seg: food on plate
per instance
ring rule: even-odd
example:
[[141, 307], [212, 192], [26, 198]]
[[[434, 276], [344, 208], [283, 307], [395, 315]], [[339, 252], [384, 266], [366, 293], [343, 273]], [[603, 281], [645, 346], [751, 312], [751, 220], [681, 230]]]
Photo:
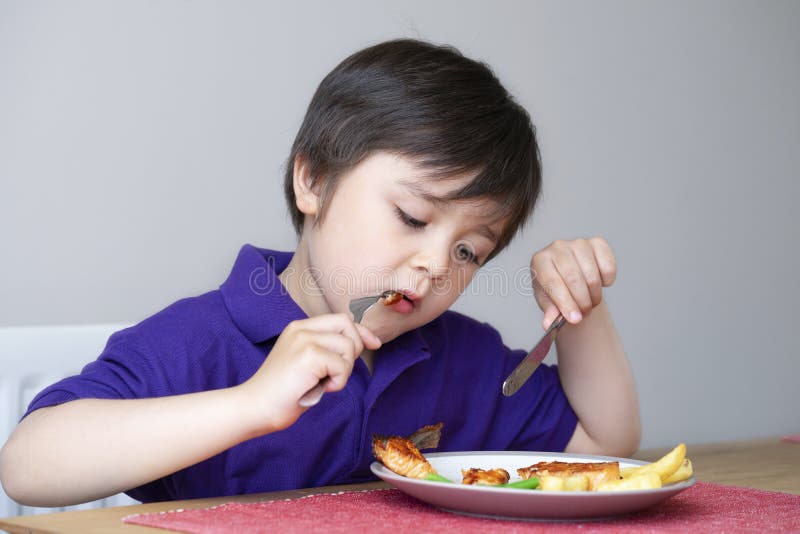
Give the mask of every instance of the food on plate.
[[576, 474], [567, 476], [543, 475], [540, 478], [540, 482], [539, 487], [544, 491], [590, 491], [590, 478], [585, 474]]
[[[580, 463], [576, 462], [541, 462], [526, 468], [517, 469], [520, 476], [525, 477], [536, 475], [540, 478], [539, 487], [546, 491], [612, 491], [653, 489], [687, 480], [692, 476], [693, 472], [691, 461], [685, 458], [686, 452], [685, 444], [681, 443], [668, 453], [656, 461], [645, 465], [620, 469], [617, 462]], [[588, 488], [582, 478], [584, 475], [588, 480]]]
[[657, 474], [660, 478], [662, 483], [666, 482], [681, 466], [685, 458], [686, 452], [685, 444], [681, 443], [657, 461], [646, 465], [623, 469], [621, 473], [622, 478], [630, 478], [639, 475], [652, 472]]
[[596, 491], [612, 491], [631, 490], [654, 489], [662, 487], [662, 482], [659, 476], [655, 473], [651, 471], [623, 479], [603, 482], [596, 487]]
[[389, 292], [389, 294], [384, 297], [384, 305], [388, 306], [396, 303], [402, 299], [403, 295], [398, 292]]
[[510, 476], [507, 470], [500, 468], [486, 470], [477, 468], [469, 468], [467, 469], [462, 469], [462, 483], [470, 485], [476, 484], [493, 485], [499, 485], [508, 483]]
[[663, 480], [663, 485], [676, 483], [681, 482], [690, 478], [693, 473], [693, 469], [692, 464], [690, 459], [684, 459], [680, 467], [670, 476], [665, 480]]
[[429, 479], [440, 481], [448, 480], [440, 476], [421, 453], [420, 449], [434, 448], [438, 447], [443, 423], [433, 424], [421, 428], [407, 437], [393, 436], [373, 435], [373, 454], [382, 464], [395, 473], [412, 478]]
[[543, 475], [539, 477], [539, 488], [543, 491], [564, 491], [564, 479], [560, 477], [548, 475]]
[[[525, 480], [534, 476], [539, 477], [541, 489], [565, 490], [567, 489], [578, 490], [584, 487], [589, 490], [595, 489], [597, 485], [607, 481], [614, 481], [620, 478], [619, 462], [556, 462], [539, 462], [530, 466], [517, 469], [517, 473]], [[584, 483], [583, 478], [571, 478], [579, 475], [584, 477], [588, 483]], [[550, 479], [552, 478], [561, 479], [563, 483]], [[569, 487], [565, 484], [570, 478]]]
[[565, 491], [588, 491], [590, 488], [591, 482], [589, 477], [585, 474], [577, 474], [562, 479], [563, 481]]
[[[373, 453], [376, 459], [389, 469], [397, 474], [411, 478], [426, 479], [431, 481], [452, 483], [452, 481], [438, 474], [421, 453], [419, 449], [437, 448], [439, 443], [443, 423], [423, 427], [406, 437], [394, 436], [373, 435]], [[522, 481], [506, 484], [511, 476], [503, 469], [484, 470], [475, 468], [461, 471], [464, 475], [464, 484], [504, 485], [502, 487], [529, 489], [536, 488], [539, 480], [527, 481]]]
[[[693, 475], [693, 467], [691, 461], [685, 457], [687, 448], [681, 443], [657, 461], [644, 465], [620, 469], [619, 462], [579, 462], [543, 461], [516, 470], [521, 479], [510, 483], [510, 473], [504, 468], [483, 469], [479, 468], [462, 468], [462, 485], [483, 485], [501, 488], [534, 489], [538, 488], [544, 491], [617, 491], [653, 489], [687, 480]], [[406, 437], [373, 435], [373, 454], [382, 464], [395, 473], [405, 477], [452, 483], [449, 479], [439, 474], [419, 450], [438, 447], [443, 423], [423, 427]]]
[[524, 489], [536, 489], [539, 485], [539, 480], [536, 476], [528, 479], [523, 479], [508, 483], [497, 486], [501, 488]]

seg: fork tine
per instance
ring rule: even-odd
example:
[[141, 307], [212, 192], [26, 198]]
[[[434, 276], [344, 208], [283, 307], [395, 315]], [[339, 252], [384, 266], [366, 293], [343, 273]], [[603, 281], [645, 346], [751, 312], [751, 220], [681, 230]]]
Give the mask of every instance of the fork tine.
[[367, 309], [374, 305], [384, 295], [380, 295], [353, 299], [350, 303], [349, 308], [354, 317], [354, 322], [359, 324]]

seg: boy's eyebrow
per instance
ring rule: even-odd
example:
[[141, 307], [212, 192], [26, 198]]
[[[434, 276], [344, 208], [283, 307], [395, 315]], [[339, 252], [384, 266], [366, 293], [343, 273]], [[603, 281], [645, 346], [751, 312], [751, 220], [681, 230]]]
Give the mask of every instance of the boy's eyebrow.
[[[431, 192], [422, 185], [417, 182], [409, 180], [400, 180], [399, 183], [409, 190], [413, 194], [435, 205], [436, 207], [441, 208], [449, 204], [451, 201], [436, 195]], [[497, 243], [498, 239], [496, 235], [489, 226], [482, 224], [477, 227], [477, 231], [482, 235], [494, 242]]]
[[401, 180], [398, 182], [413, 194], [439, 207], [445, 207], [450, 201], [434, 194], [428, 190], [422, 185], [417, 182], [410, 180]]

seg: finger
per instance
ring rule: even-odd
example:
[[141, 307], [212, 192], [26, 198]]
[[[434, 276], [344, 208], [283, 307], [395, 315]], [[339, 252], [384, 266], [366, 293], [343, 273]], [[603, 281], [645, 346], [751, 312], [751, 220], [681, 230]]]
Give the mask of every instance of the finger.
[[534, 292], [534, 297], [541, 310], [546, 310], [549, 305], [553, 303], [549, 296], [550, 288], [541, 279], [540, 275], [535, 266], [538, 260], [535, 255], [531, 262], [530, 268], [531, 272], [531, 279]]
[[361, 338], [362, 341], [366, 347], [372, 350], [376, 350], [382, 345], [382, 341], [369, 329], [363, 325], [354, 323], [354, 325]]
[[361, 351], [357, 351], [357, 347], [354, 341], [348, 336], [338, 333], [305, 331], [304, 333], [307, 337], [308, 341], [326, 349], [331, 352], [336, 354], [348, 361], [353, 362]]
[[569, 289], [565, 283], [561, 278], [554, 278], [542, 281], [542, 285], [548, 289], [549, 297], [558, 309], [561, 314], [571, 323], [576, 324], [583, 318], [578, 305], [575, 301]]
[[305, 360], [303, 364], [308, 369], [321, 381], [328, 379], [324, 385], [324, 390], [329, 392], [341, 390], [345, 385], [352, 371], [353, 365], [353, 359], [343, 358], [340, 353], [330, 350], [324, 345], [317, 343], [312, 343], [302, 353]]
[[[297, 322], [300, 328], [314, 331], [339, 333], [347, 336], [353, 340], [356, 350], [356, 354], [360, 354], [364, 349], [364, 342], [362, 339], [362, 335], [357, 329], [351, 318], [344, 314], [324, 314]], [[373, 334], [371, 337], [367, 336], [372, 344], [379, 341]]]
[[561, 310], [567, 320], [574, 323], [580, 321], [583, 312], [587, 312], [592, 309], [591, 298], [587, 284], [582, 271], [570, 247], [568, 251], [558, 255], [554, 259], [554, 263], [559, 274], [571, 296], [571, 302], [565, 299], [565, 305], [570, 309], [573, 305], [577, 307], [581, 317], [577, 317], [577, 321], [573, 321], [572, 309], [565, 310], [560, 301], [554, 299]]
[[345, 314], [335, 314], [336, 320], [341, 329], [340, 333], [346, 335], [352, 339], [356, 345], [357, 350], [356, 355], [361, 354], [366, 346], [372, 349], [376, 349], [381, 346], [381, 341], [367, 328], [354, 322], [351, 317]]
[[[592, 308], [600, 303], [602, 299], [602, 280], [598, 264], [592, 247], [588, 241], [580, 240], [575, 243], [573, 251], [574, 256], [581, 270], [589, 292]], [[585, 313], [591, 310], [581, 310]]]
[[546, 330], [548, 329], [558, 316], [560, 312], [559, 311], [558, 307], [551, 303], [545, 310], [542, 322], [543, 329]]
[[[308, 346], [304, 352], [304, 358], [309, 359], [313, 374], [319, 378], [318, 383], [304, 394], [298, 401], [299, 406], [306, 408], [316, 405], [321, 399], [324, 393], [338, 391], [344, 387], [352, 371], [352, 361], [341, 357], [342, 356], [334, 351], [326, 349], [324, 345], [314, 343]], [[349, 340], [339, 336], [349, 344]]]
[[534, 291], [534, 296], [540, 308], [544, 313], [542, 320], [543, 329], [546, 330], [559, 314], [558, 307], [554, 304], [549, 295], [550, 289], [542, 283], [535, 268], [531, 265], [532, 280]]
[[608, 287], [614, 284], [617, 274], [617, 264], [615, 256], [611, 247], [605, 239], [598, 237], [590, 238], [589, 242], [592, 247], [597, 265], [600, 273], [603, 287]]

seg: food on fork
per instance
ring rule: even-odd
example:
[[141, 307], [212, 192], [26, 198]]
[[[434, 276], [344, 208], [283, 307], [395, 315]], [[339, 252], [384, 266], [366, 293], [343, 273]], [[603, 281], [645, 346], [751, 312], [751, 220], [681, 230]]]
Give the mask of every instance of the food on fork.
[[509, 472], [504, 469], [498, 468], [485, 470], [477, 468], [470, 468], [466, 469], [462, 469], [462, 484], [475, 485], [473, 484], [494, 485], [507, 484], [510, 478]]
[[411, 478], [430, 479], [442, 481], [442, 479], [421, 453], [420, 449], [434, 448], [438, 447], [443, 423], [433, 424], [421, 428], [407, 437], [393, 436], [373, 435], [373, 454], [380, 462], [393, 472]]
[[387, 291], [384, 295], [384, 302], [383, 302], [385, 306], [389, 306], [398, 302], [403, 298], [403, 294], [395, 291]]
[[[620, 479], [619, 462], [593, 462], [589, 463], [577, 462], [539, 462], [527, 467], [519, 468], [517, 472], [524, 480], [535, 476], [540, 478], [540, 489], [564, 490], [568, 488], [574, 490], [593, 490], [601, 483]], [[569, 486], [567, 486], [567, 480], [569, 480]]]

